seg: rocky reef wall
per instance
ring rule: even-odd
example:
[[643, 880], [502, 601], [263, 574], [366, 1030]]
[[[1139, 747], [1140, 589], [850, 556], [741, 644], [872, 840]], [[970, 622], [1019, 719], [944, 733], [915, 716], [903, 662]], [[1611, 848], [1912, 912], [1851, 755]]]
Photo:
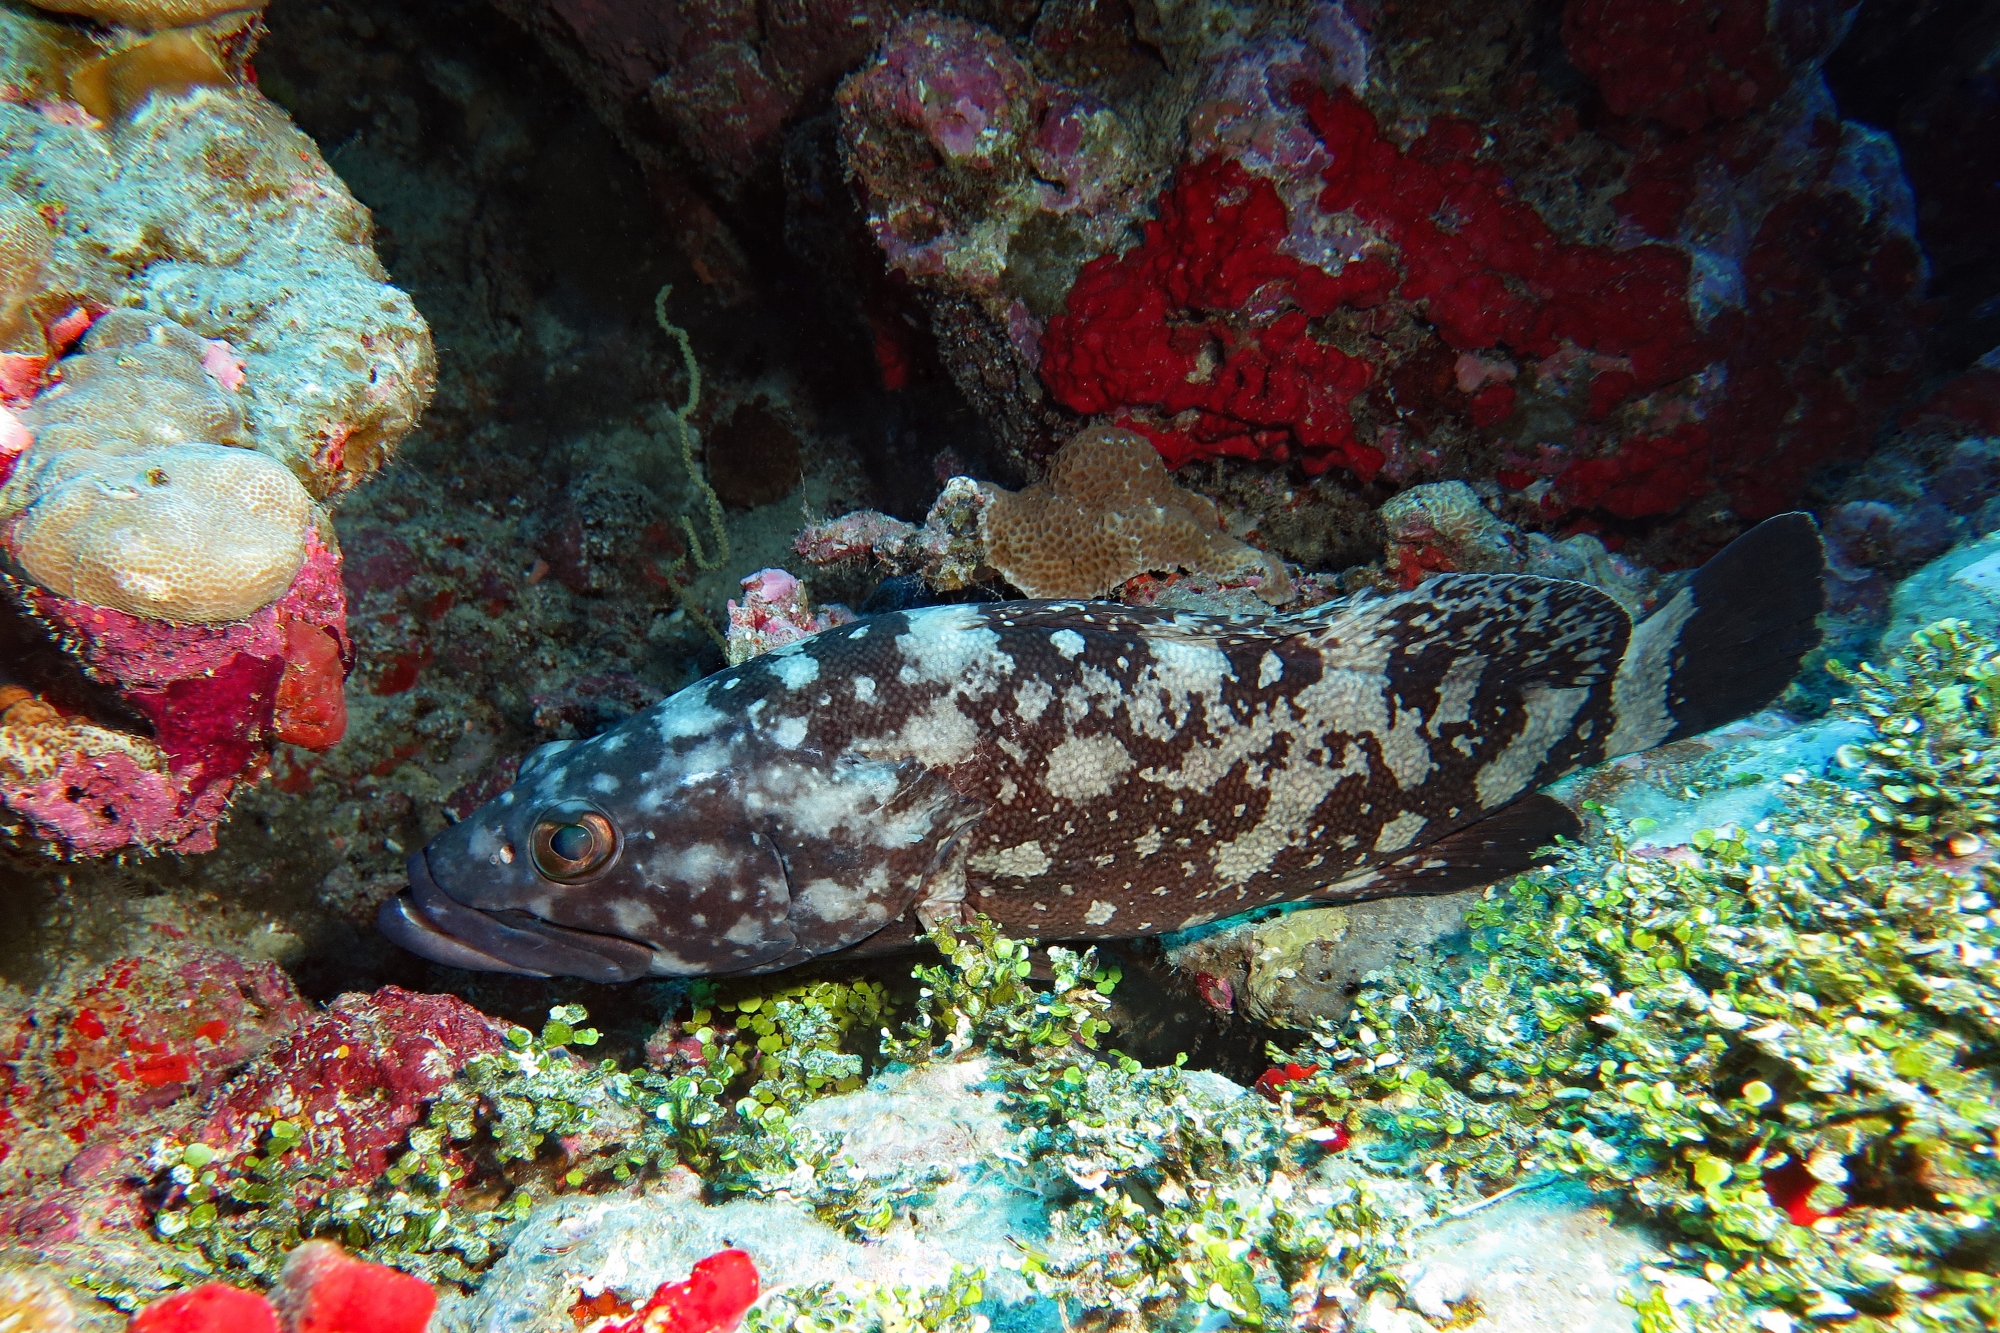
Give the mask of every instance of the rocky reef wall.
[[[1762, 1330], [1987, 1328], [1992, 1322], [1996, 635], [2000, 635], [2000, 390], [1988, 200], [1993, 32], [1962, 4], [1791, 3], [773, 4], [556, 0], [230, 4], [0, 2], [0, 505], [0, 802], [0, 1318], [26, 1328], [319, 1329], [342, 1291], [348, 1333], [549, 1326], [575, 1330], [1133, 1328]], [[1463, 571], [1580, 579], [1642, 616], [1750, 519], [1795, 504], [1818, 514], [1830, 548], [1828, 638], [1774, 712], [1570, 779], [1582, 839], [1489, 890], [1266, 914], [1090, 955], [1011, 940], [976, 922], [906, 957], [763, 978], [605, 985], [457, 970], [396, 951], [371, 928], [410, 854], [509, 785], [537, 745], [590, 736], [716, 669], [883, 610], [1027, 594], [1258, 618]]]

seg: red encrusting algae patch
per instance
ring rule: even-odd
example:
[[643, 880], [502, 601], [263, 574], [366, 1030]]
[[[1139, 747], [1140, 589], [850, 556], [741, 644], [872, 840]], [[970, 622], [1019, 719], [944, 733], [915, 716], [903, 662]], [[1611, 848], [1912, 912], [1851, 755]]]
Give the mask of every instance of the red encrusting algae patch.
[[628, 1318], [603, 1320], [590, 1326], [590, 1333], [723, 1333], [736, 1326], [743, 1313], [755, 1302], [760, 1292], [759, 1276], [750, 1255], [739, 1249], [726, 1249], [697, 1262], [686, 1280], [662, 1285], [646, 1303]]
[[314, 750], [328, 749], [344, 736], [347, 718], [344, 695], [345, 668], [336, 634], [305, 620], [291, 619], [285, 623], [286, 640], [285, 667], [279, 679], [271, 733], [276, 740]]

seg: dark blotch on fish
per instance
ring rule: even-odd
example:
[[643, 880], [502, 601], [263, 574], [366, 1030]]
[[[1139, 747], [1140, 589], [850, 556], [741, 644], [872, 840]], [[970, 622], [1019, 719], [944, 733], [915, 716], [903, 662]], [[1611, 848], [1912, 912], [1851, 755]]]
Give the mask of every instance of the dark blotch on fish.
[[1792, 513], [1764, 523], [1724, 550], [1641, 624], [1595, 587], [1527, 576], [1445, 574], [1408, 593], [1360, 596], [1297, 615], [1232, 619], [1091, 603], [1012, 602], [918, 608], [831, 630], [703, 680], [592, 740], [544, 746], [525, 762], [515, 785], [410, 857], [410, 889], [382, 909], [382, 929], [413, 952], [456, 966], [608, 980], [775, 971], [838, 952], [874, 954], [910, 945], [928, 923], [986, 913], [1013, 934], [1046, 940], [1124, 938], [1177, 930], [1270, 904], [1457, 891], [1531, 867], [1538, 848], [1578, 827], [1569, 810], [1537, 789], [1575, 769], [1721, 725], [1771, 702], [1819, 638], [1824, 553], [1812, 518]]

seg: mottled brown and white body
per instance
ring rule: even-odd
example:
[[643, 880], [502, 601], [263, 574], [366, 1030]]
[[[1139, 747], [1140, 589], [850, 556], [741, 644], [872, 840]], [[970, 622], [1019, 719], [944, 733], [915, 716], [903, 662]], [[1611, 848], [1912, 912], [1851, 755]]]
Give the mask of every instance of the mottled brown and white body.
[[1639, 627], [1612, 598], [1587, 585], [1523, 576], [1446, 575], [1404, 594], [1359, 597], [1299, 615], [1228, 619], [1093, 603], [1020, 602], [934, 607], [836, 628], [706, 679], [593, 740], [544, 748], [525, 765], [516, 786], [411, 858], [411, 891], [384, 910], [384, 929], [411, 948], [446, 963], [611, 979], [776, 970], [842, 950], [875, 952], [909, 943], [927, 923], [985, 913], [1011, 932], [1044, 940], [1128, 937], [1178, 930], [1268, 904], [1466, 888], [1520, 869], [1574, 818], [1536, 789], [1576, 768], [1728, 721], [1772, 699], [1816, 638], [1821, 552], [1812, 520], [1797, 514], [1768, 522], [1710, 564]]

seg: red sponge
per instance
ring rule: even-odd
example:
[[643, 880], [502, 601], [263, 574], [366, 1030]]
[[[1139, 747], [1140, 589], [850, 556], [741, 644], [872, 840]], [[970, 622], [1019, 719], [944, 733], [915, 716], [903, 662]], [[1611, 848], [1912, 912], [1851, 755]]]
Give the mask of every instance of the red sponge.
[[351, 1258], [337, 1244], [312, 1240], [296, 1248], [285, 1261], [275, 1299], [287, 1333], [424, 1333], [436, 1304], [436, 1293], [426, 1282], [388, 1267]]
[[610, 1326], [604, 1333], [720, 1333], [733, 1327], [759, 1294], [759, 1277], [750, 1255], [739, 1249], [725, 1249], [696, 1263], [686, 1281], [662, 1285], [648, 1302], [629, 1320]]
[[282, 1333], [340, 1333], [425, 1333], [437, 1299], [430, 1285], [389, 1267], [348, 1257], [337, 1244], [311, 1240], [287, 1256], [274, 1302], [254, 1292], [214, 1282], [161, 1300], [135, 1315], [126, 1333]]
[[268, 1301], [257, 1293], [219, 1283], [210, 1283], [163, 1299], [145, 1308], [130, 1322], [127, 1333], [279, 1333], [276, 1315]]

